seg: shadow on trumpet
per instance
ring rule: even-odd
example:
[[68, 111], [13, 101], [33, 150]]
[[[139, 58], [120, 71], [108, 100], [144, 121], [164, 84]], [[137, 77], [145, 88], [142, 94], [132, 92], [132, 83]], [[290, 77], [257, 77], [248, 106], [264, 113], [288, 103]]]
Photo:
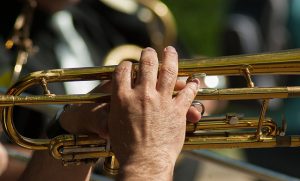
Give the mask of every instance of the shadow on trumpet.
[[[271, 118], [266, 117], [269, 100], [276, 98], [286, 99], [300, 96], [300, 87], [296, 86], [288, 87], [255, 87], [251, 77], [254, 75], [298, 75], [300, 68], [300, 51], [297, 49], [279, 52], [251, 55], [233, 56], [216, 58], [185, 60], [181, 60], [179, 64], [179, 71], [178, 76], [191, 77], [199, 76], [199, 74], [233, 76], [243, 76], [249, 87], [237, 88], [218, 89], [212, 88], [200, 88], [195, 99], [204, 100], [262, 100], [261, 108], [256, 117], [252, 118], [244, 117], [234, 114], [228, 114], [224, 117], [204, 117], [202, 121], [196, 124], [187, 124], [186, 137], [184, 149], [188, 150], [192, 149], [211, 148], [252, 148], [275, 147], [295, 147], [300, 146], [300, 135], [286, 135], [286, 123], [284, 120], [280, 128]], [[12, 114], [14, 105], [43, 104], [72, 104], [97, 103], [108, 102], [110, 99], [110, 94], [104, 93], [96, 93], [76, 95], [56, 95], [49, 90], [48, 85], [55, 82], [72, 81], [103, 80], [110, 80], [115, 66], [105, 66], [103, 67], [47, 70], [35, 72], [30, 74], [19, 81], [7, 91], [7, 95], [1, 96], [0, 99], [1, 106], [4, 106], [3, 117], [2, 123], [5, 131], [12, 141], [25, 148], [36, 150], [49, 150], [54, 158], [63, 160], [64, 164], [77, 164], [83, 161], [91, 161], [101, 157], [109, 157], [114, 156], [112, 152], [108, 151], [106, 140], [90, 137], [86, 135], [61, 135], [51, 139], [35, 139], [27, 138], [19, 134], [14, 126]], [[20, 94], [31, 86], [39, 86], [43, 89], [44, 95], [30, 96], [20, 96]], [[115, 159], [112, 159], [113, 162], [107, 163], [107, 170], [114, 174], [118, 165], [113, 165]], [[138, 69], [138, 64], [133, 64], [133, 76]]]

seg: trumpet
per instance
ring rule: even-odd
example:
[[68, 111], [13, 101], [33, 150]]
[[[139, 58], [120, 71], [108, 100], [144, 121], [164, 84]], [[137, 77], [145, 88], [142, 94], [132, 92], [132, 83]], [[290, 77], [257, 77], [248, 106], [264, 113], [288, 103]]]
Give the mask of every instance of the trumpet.
[[[209, 148], [237, 148], [292, 147], [300, 146], [300, 135], [286, 135], [286, 125], [285, 120], [280, 128], [276, 122], [266, 116], [269, 100], [276, 98], [291, 98], [300, 96], [300, 86], [286, 87], [255, 87], [251, 77], [253, 75], [296, 75], [300, 74], [300, 49], [294, 49], [285, 51], [260, 54], [232, 56], [213, 58], [207, 58], [186, 60], [180, 60], [178, 76], [193, 77], [199, 74], [214, 75], [237, 76], [244, 76], [248, 86], [243, 88], [228, 88], [224, 89], [206, 88], [200, 88], [195, 99], [204, 100], [262, 100], [261, 109], [257, 117], [246, 117], [236, 114], [228, 114], [218, 117], [203, 117], [201, 121], [197, 123], [187, 123], [186, 130], [186, 137], [183, 149], [187, 150]], [[57, 69], [34, 72], [26, 76], [17, 82], [8, 90], [6, 95], [0, 96], [0, 106], [3, 106], [3, 117], [2, 121], [3, 129], [10, 139], [15, 143], [22, 147], [33, 150], [48, 150], [54, 158], [62, 160], [65, 165], [72, 164], [78, 164], [82, 162], [94, 161], [101, 157], [107, 158], [104, 167], [109, 173], [114, 174], [117, 172], [118, 164], [107, 140], [86, 135], [60, 135], [52, 139], [33, 139], [25, 137], [19, 134], [14, 125], [13, 118], [13, 109], [15, 105], [60, 104], [72, 104], [97, 103], [108, 102], [110, 99], [110, 94], [102, 93], [95, 93], [76, 95], [55, 95], [49, 89], [48, 85], [55, 82], [72, 81], [105, 80], [110, 80], [112, 76], [115, 66], [105, 66], [101, 67], [66, 69]], [[29, 88], [38, 85], [43, 89], [44, 95], [28, 96], [19, 95]], [[138, 63], [133, 63], [133, 75], [138, 69]], [[174, 96], [178, 93], [174, 92]]]

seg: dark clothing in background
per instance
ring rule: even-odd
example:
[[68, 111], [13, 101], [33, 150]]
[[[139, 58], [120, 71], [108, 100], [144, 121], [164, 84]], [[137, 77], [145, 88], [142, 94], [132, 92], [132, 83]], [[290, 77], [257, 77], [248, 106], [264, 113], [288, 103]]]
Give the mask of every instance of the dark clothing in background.
[[[300, 20], [299, 1], [295, 1], [257, 0], [248, 0], [244, 1], [233, 1], [227, 26], [224, 31], [223, 36], [223, 44], [222, 49], [224, 55], [229, 55], [249, 53], [257, 53], [271, 51], [277, 51], [292, 48], [299, 48], [300, 38], [300, 28], [299, 24]], [[263, 149], [245, 149], [246, 157], [249, 162], [290, 175], [300, 178], [300, 173], [298, 167], [300, 159], [300, 152], [299, 148], [265, 148]], [[273, 117], [277, 122], [280, 127], [282, 114], [284, 114], [287, 120], [288, 126], [287, 134], [295, 134], [299, 135], [300, 131], [300, 117], [299, 110], [300, 100], [295, 98], [282, 100], [278, 106], [271, 105], [267, 114], [268, 117]], [[267, 83], [274, 83], [268, 86], [292, 86], [299, 85], [299, 76], [281, 76], [279, 77], [268, 77], [268, 79], [254, 78], [255, 83], [259, 86], [261, 82], [265, 87]], [[245, 106], [231, 103], [229, 105], [236, 108], [238, 107], [240, 112], [244, 106], [243, 112], [258, 116], [260, 106], [259, 102], [246, 103]], [[245, 82], [244, 78], [231, 78], [231, 87], [236, 86], [245, 86]], [[237, 31], [242, 29], [245, 31]], [[256, 114], [252, 113], [256, 110]], [[244, 29], [239, 27], [244, 26]]]
[[[142, 47], [150, 46], [149, 37], [144, 23], [139, 20], [135, 14], [131, 15], [120, 12], [106, 6], [99, 1], [91, 0], [85, 0], [77, 5], [66, 10], [73, 16], [73, 23], [78, 33], [80, 34], [88, 48], [89, 52], [95, 66], [101, 66], [103, 57], [113, 48], [119, 45], [130, 43], [138, 45]], [[24, 65], [21, 73], [21, 77], [35, 71], [59, 68], [58, 58], [54, 49], [61, 40], [51, 25], [51, 15], [45, 13], [37, 9], [35, 12], [31, 28], [31, 38], [35, 46], [38, 47], [38, 52], [29, 58], [27, 64]], [[6, 78], [6, 74], [11, 71], [15, 63], [16, 50], [5, 50], [4, 43], [10, 36], [16, 18], [21, 10], [22, 4], [14, 1], [8, 1], [6, 5], [0, 7], [0, 35], [0, 48], [1, 52], [0, 61], [0, 87], [8, 87], [7, 82], [1, 82], [1, 77]], [[39, 113], [22, 108], [16, 108], [14, 112], [15, 123], [18, 130], [25, 136], [33, 138], [39, 137], [43, 131], [45, 123], [50, 119]], [[63, 94], [65, 91], [62, 83], [58, 83], [48, 85], [52, 93], [59, 94]], [[37, 87], [28, 90], [27, 93], [34, 94], [39, 94], [43, 91]]]
[[[149, 34], [145, 23], [140, 20], [136, 14], [128, 14], [120, 12], [109, 7], [96, 0], [83, 0], [77, 5], [64, 10], [72, 15], [73, 24], [77, 32], [84, 41], [93, 62], [94, 66], [101, 66], [103, 59], [111, 49], [119, 45], [128, 44], [134, 44], [143, 47], [151, 46]], [[52, 16], [37, 9], [35, 12], [31, 28], [31, 38], [35, 46], [38, 47], [38, 52], [29, 58], [27, 63], [23, 67], [21, 77], [35, 71], [60, 68], [59, 57], [56, 52], [57, 44], [64, 42], [53, 26], [52, 21]], [[7, 1], [5, 6], [0, 7], [0, 57], [0, 87], [9, 87], [9, 76], [15, 63], [16, 51], [5, 50], [4, 43], [10, 36], [16, 18], [21, 10], [22, 4], [14, 1]], [[46, 125], [52, 118], [31, 110], [16, 107], [14, 110], [14, 122], [17, 129], [22, 135], [31, 138], [36, 138], [41, 136], [45, 129]], [[186, 171], [182, 172], [182, 166], [179, 167], [181, 171], [173, 177], [177, 180], [190, 180], [194, 176], [197, 169], [197, 161], [188, 161], [188, 166], [184, 166]], [[52, 83], [48, 85], [51, 92], [57, 94], [65, 94], [65, 89], [62, 83]], [[25, 93], [34, 94], [42, 94], [41, 87], [35, 87], [30, 89]], [[179, 48], [179, 55], [186, 55], [180, 45], [172, 45]], [[187, 172], [190, 175], [182, 175]], [[9, 11], [10, 13], [3, 13]], [[184, 158], [183, 161], [187, 162]]]

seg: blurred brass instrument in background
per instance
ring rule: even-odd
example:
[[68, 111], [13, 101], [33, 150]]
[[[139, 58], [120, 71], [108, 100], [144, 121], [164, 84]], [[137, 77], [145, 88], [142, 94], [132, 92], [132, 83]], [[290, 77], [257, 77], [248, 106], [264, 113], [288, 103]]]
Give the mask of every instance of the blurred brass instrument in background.
[[[232, 113], [216, 117], [204, 117], [197, 124], [187, 123], [185, 143], [183, 149], [188, 150], [212, 148], [252, 148], [275, 147], [291, 147], [300, 146], [300, 135], [285, 135], [287, 125], [284, 120], [280, 128], [275, 121], [265, 116], [270, 99], [300, 97], [300, 86], [288, 87], [255, 87], [251, 75], [300, 75], [300, 50], [290, 50], [281, 52], [260, 54], [186, 60], [180, 60], [178, 77], [196, 77], [200, 74], [212, 75], [239, 76], [245, 77], [248, 87], [240, 88], [217, 89], [205, 88], [199, 89], [196, 99], [203, 100], [248, 100], [253, 99], [262, 100], [261, 109], [257, 117], [244, 117], [238, 114]], [[7, 91], [7, 95], [0, 96], [0, 104], [3, 108], [2, 121], [3, 129], [10, 139], [21, 147], [33, 150], [48, 150], [54, 158], [62, 160], [65, 165], [72, 164], [79, 164], [83, 162], [95, 161], [100, 157], [105, 157], [104, 169], [111, 174], [116, 174], [118, 170], [118, 163], [110, 149], [109, 143], [103, 139], [86, 135], [60, 135], [52, 139], [34, 139], [25, 137], [16, 130], [13, 119], [13, 110], [15, 105], [80, 104], [109, 102], [110, 94], [98, 93], [79, 95], [55, 95], [48, 89], [48, 84], [67, 81], [110, 80], [115, 66], [72, 69], [59, 69], [34, 72], [17, 81], [23, 66], [26, 62], [29, 55], [35, 52], [29, 37], [30, 24], [35, 4], [31, 3], [17, 19], [12, 37], [5, 43], [8, 50], [17, 45], [19, 49], [12, 81], [16, 83]], [[151, 46], [159, 52], [166, 46], [176, 43], [176, 26], [172, 15], [168, 8], [160, 1], [137, 0], [138, 6], [145, 7], [133, 12], [146, 24], [150, 39]], [[132, 59], [139, 59], [141, 48], [135, 45], [122, 45], [112, 50], [103, 61], [105, 65], [113, 65], [128, 57]], [[44, 95], [28, 96], [21, 94], [33, 86], [39, 86], [44, 90]], [[112, 1], [100, 1], [113, 5]], [[134, 64], [134, 71], [138, 70], [138, 65]], [[29, 3], [34, 1], [28, 0]]]
[[17, 50], [17, 55], [15, 60], [15, 64], [13, 69], [13, 73], [11, 79], [11, 84], [15, 83], [18, 80], [24, 65], [26, 64], [29, 56], [33, 54], [37, 51], [37, 47], [34, 47], [33, 44], [32, 40], [30, 38], [30, 31], [35, 9], [37, 5], [37, 3], [33, 0], [26, 0], [23, 8], [21, 12], [16, 19], [14, 25], [13, 30], [11, 34], [11, 36], [5, 43], [5, 48], [9, 50], [14, 48], [15, 46]]
[[[53, 157], [63, 160], [66, 165], [73, 163], [77, 164], [83, 160], [86, 161], [101, 157], [110, 157], [105, 161], [112, 166], [105, 167], [112, 175], [117, 163], [113, 156], [113, 153], [106, 151], [106, 140], [102, 140], [98, 138], [93, 138], [83, 135], [76, 136], [74, 135], [65, 135], [59, 136], [51, 140], [39, 139], [34, 140], [20, 135], [15, 128], [12, 117], [14, 105], [30, 105], [43, 104], [89, 103], [109, 100], [109, 95], [100, 94], [88, 95], [80, 95], [78, 100], [74, 101], [75, 95], [64, 96], [51, 94], [47, 88], [47, 84], [53, 82], [91, 80], [102, 80], [109, 79], [113, 71], [114, 67], [108, 67], [80, 69], [60, 70], [53, 70], [54, 74], [45, 72], [41, 74], [37, 72], [31, 74], [23, 79], [19, 80], [20, 75], [24, 65], [27, 63], [29, 57], [38, 50], [34, 45], [30, 38], [31, 24], [34, 17], [34, 12], [37, 5], [34, 0], [26, 0], [25, 4], [21, 13], [16, 19], [11, 36], [5, 43], [6, 48], [11, 50], [15, 48], [17, 52], [13, 74], [11, 78], [11, 84], [15, 84], [8, 91], [6, 96], [0, 96], [0, 106], [4, 106], [2, 124], [5, 131], [12, 141], [25, 148], [33, 150], [45, 150], [49, 149]], [[99, 0], [113, 9], [129, 14], [135, 15], [141, 22], [145, 24], [151, 47], [155, 48], [159, 56], [161, 56], [161, 50], [168, 45], [174, 45], [176, 42], [177, 34], [175, 21], [171, 12], [163, 2], [156, 0], [139, 0], [127, 2], [132, 6], [130, 11], [124, 10], [122, 1], [115, 1]], [[116, 47], [109, 52], [103, 61], [103, 65], [112, 65], [117, 64], [125, 58], [135, 59], [139, 59], [141, 47], [131, 44], [124, 44]], [[26, 89], [40, 83], [45, 91], [45, 95], [39, 96], [20, 96]], [[64, 75], [58, 75], [63, 72], [68, 73]], [[44, 79], [39, 76], [46, 76]], [[47, 102], [46, 99], [52, 99]], [[69, 96], [73, 97], [70, 100]]]
[[[168, 7], [162, 2], [158, 0], [140, 0], [125, 2], [117, 0], [112, 1], [110, 0], [99, 0], [103, 3], [112, 8], [128, 14], [135, 14], [138, 19], [145, 24], [147, 33], [149, 37], [150, 41], [150, 46], [156, 50], [159, 57], [162, 57], [162, 50], [167, 46], [171, 45], [175, 45], [177, 41], [177, 29], [175, 20], [172, 13]], [[139, 59], [142, 47], [132, 44], [123, 44], [113, 48], [106, 56], [103, 61], [103, 65], [116, 65], [120, 62], [125, 58], [130, 58], [135, 60]], [[124, 5], [127, 4], [127, 6]]]
[[[196, 98], [200, 100], [249, 100], [251, 99], [262, 100], [261, 110], [257, 117], [253, 118], [242, 117], [237, 114], [228, 114], [222, 117], [205, 117], [197, 124], [187, 123], [186, 136], [184, 147], [185, 150], [208, 148], [247, 148], [280, 147], [293, 147], [300, 146], [300, 135], [285, 135], [286, 125], [284, 121], [281, 128], [270, 118], [265, 117], [269, 100], [276, 98], [291, 98], [300, 96], [300, 86], [286, 87], [255, 87], [250, 76], [255, 75], [296, 75], [300, 74], [300, 49], [295, 49], [281, 52], [223, 57], [186, 60], [180, 60], [178, 77], [194, 77], [204, 73], [208, 75], [244, 76], [248, 86], [243, 88], [233, 88], [221, 89], [203, 88], [199, 89]], [[13, 109], [15, 105], [42, 104], [62, 104], [95, 103], [109, 102], [110, 98], [110, 94], [98, 93], [79, 95], [55, 95], [49, 90], [48, 85], [55, 82], [74, 81], [101, 80], [110, 80], [115, 66], [100, 67], [68, 69], [59, 69], [40, 71], [32, 73], [17, 82], [7, 91], [7, 95], [0, 96], [0, 106], [3, 106], [3, 117], [2, 121], [3, 129], [11, 140], [22, 147], [33, 150], [49, 150], [50, 154], [56, 159], [60, 159], [66, 164], [85, 162], [90, 160], [94, 160], [100, 157], [110, 157], [106, 161], [105, 169], [113, 174], [116, 173], [118, 165], [110, 150], [110, 146], [105, 139], [95, 138], [85, 135], [61, 135], [51, 139], [35, 139], [27, 138], [19, 134], [14, 125], [13, 118]], [[28, 96], [19, 95], [32, 86], [39, 86], [44, 90], [44, 95]], [[133, 74], [138, 68], [138, 64], [133, 64]]]

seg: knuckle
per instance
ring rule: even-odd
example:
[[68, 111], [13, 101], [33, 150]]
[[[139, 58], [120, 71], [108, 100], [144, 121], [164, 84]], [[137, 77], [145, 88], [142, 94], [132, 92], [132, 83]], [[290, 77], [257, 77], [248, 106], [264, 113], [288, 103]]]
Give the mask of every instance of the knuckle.
[[196, 89], [194, 85], [190, 86], [188, 86], [186, 90], [186, 92], [187, 96], [192, 97], [194, 97], [196, 93]]
[[139, 97], [140, 102], [146, 103], [151, 102], [152, 99], [150, 95], [143, 95]]
[[165, 78], [161, 79], [161, 86], [165, 87], [166, 88], [170, 86], [171, 86], [171, 85], [173, 81], [171, 80], [174, 80], [170, 77], [163, 77]]
[[185, 91], [182, 91], [180, 96], [183, 96], [184, 101], [183, 102], [184, 106], [188, 106], [189, 107], [192, 103], [194, 99], [196, 93], [195, 93], [196, 91], [191, 87], [185, 87], [187, 88], [183, 90]]
[[146, 90], [144, 90], [144, 91], [139, 94], [138, 93], [138, 98], [139, 102], [143, 104], [144, 105], [148, 104], [154, 101], [155, 99], [154, 93], [153, 95], [150, 91]]
[[129, 101], [131, 98], [130, 99], [130, 94], [126, 93], [122, 90], [118, 90], [116, 94], [117, 101], [121, 103], [125, 103]]
[[153, 100], [153, 96], [148, 92], [147, 91], [142, 94], [141, 95], [139, 98], [141, 101], [145, 102], [149, 102]]
[[141, 65], [144, 66], [148, 66], [153, 67], [155, 65], [155, 61], [153, 60], [154, 59], [149, 56], [146, 57], [142, 59], [144, 60], [141, 61]]
[[117, 66], [114, 72], [115, 77], [119, 77], [124, 75], [122, 74], [129, 72], [130, 70], [131, 69], [127, 66], [124, 66], [121, 65]]
[[161, 73], [163, 74], [167, 74], [165, 75], [173, 77], [177, 76], [177, 69], [173, 68], [175, 67], [168, 66], [165, 66], [161, 67]]
[[164, 56], [174, 57], [178, 57], [178, 53], [175, 51], [166, 51], [166, 55]]

